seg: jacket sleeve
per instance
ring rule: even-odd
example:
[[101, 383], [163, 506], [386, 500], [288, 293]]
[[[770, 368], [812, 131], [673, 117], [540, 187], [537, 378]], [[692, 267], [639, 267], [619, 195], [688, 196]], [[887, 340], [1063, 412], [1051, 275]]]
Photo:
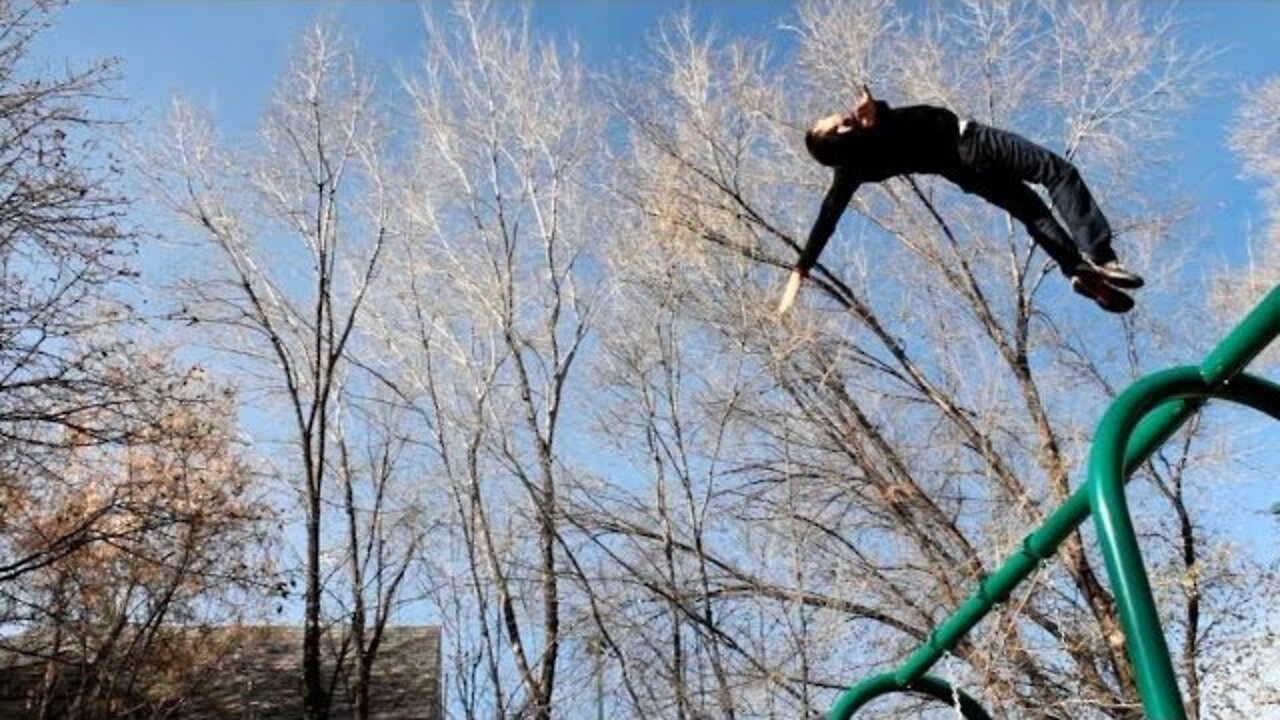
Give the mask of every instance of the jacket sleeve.
[[814, 266], [834, 231], [842, 214], [860, 183], [850, 170], [842, 167], [835, 170], [833, 181], [823, 200], [819, 214], [811, 230], [795, 267], [801, 274], [807, 275], [810, 269]]

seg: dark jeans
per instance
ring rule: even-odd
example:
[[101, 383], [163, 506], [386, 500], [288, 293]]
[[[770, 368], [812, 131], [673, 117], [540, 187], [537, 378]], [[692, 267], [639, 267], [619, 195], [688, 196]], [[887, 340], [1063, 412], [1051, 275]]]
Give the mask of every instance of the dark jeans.
[[[1111, 244], [1112, 234], [1108, 223], [1075, 167], [1064, 158], [1016, 134], [970, 121], [959, 141], [959, 166], [957, 172], [946, 175], [965, 191], [979, 196], [1008, 212], [1025, 226], [1031, 236], [1058, 264], [1065, 274], [1073, 275], [1082, 255], [1100, 263], [1116, 259]], [[1026, 183], [1039, 184], [1047, 190], [1054, 206], [1071, 233], [1065, 231], [1039, 196]]]

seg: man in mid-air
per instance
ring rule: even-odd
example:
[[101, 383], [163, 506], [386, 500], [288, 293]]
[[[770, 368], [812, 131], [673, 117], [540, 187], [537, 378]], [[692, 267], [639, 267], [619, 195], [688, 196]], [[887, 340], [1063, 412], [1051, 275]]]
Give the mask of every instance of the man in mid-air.
[[[957, 117], [946, 108], [924, 105], [895, 108], [875, 99], [864, 84], [852, 112], [827, 116], [817, 121], [806, 133], [807, 150], [817, 162], [834, 169], [834, 177], [807, 241], [792, 272], [778, 310], [786, 312], [835, 229], [839, 219], [859, 185], [914, 173], [935, 174], [1003, 209], [1026, 226], [1028, 233], [1050, 256], [1070, 280], [1072, 288], [1110, 312], [1122, 313], [1132, 309], [1134, 301], [1124, 290], [1142, 287], [1143, 279], [1122, 266], [1111, 247], [1111, 228], [1074, 166], [1064, 158], [1016, 134]], [[1070, 232], [1065, 231], [1028, 183], [1043, 185]]]

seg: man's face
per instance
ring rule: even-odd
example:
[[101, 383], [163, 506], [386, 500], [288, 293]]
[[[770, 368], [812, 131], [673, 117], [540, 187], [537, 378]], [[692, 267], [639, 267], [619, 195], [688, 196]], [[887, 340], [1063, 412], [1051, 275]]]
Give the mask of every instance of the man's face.
[[835, 114], [824, 117], [818, 120], [814, 125], [812, 129], [817, 133], [823, 135], [849, 133], [855, 126], [856, 121], [852, 113], [848, 114]]

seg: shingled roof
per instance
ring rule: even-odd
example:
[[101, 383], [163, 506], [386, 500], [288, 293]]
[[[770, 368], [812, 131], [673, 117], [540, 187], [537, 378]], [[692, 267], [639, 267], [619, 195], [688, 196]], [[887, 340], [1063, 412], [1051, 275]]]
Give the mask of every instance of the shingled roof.
[[[202, 681], [181, 700], [180, 716], [200, 720], [300, 720], [304, 717], [301, 662], [302, 628], [282, 626], [236, 626], [200, 630], [201, 642], [224, 647], [202, 672]], [[370, 716], [374, 720], [441, 720], [440, 635], [438, 627], [401, 626], [387, 628], [372, 672]], [[0, 718], [21, 718], [29, 710], [29, 699], [38, 686], [44, 665], [27, 656], [0, 652]], [[349, 680], [354, 670], [354, 659], [348, 656], [342, 673], [335, 679], [330, 718], [344, 720], [355, 717]], [[322, 644], [324, 678], [331, 679], [341, 635], [331, 631]], [[178, 631], [173, 637], [191, 637], [190, 632]]]

